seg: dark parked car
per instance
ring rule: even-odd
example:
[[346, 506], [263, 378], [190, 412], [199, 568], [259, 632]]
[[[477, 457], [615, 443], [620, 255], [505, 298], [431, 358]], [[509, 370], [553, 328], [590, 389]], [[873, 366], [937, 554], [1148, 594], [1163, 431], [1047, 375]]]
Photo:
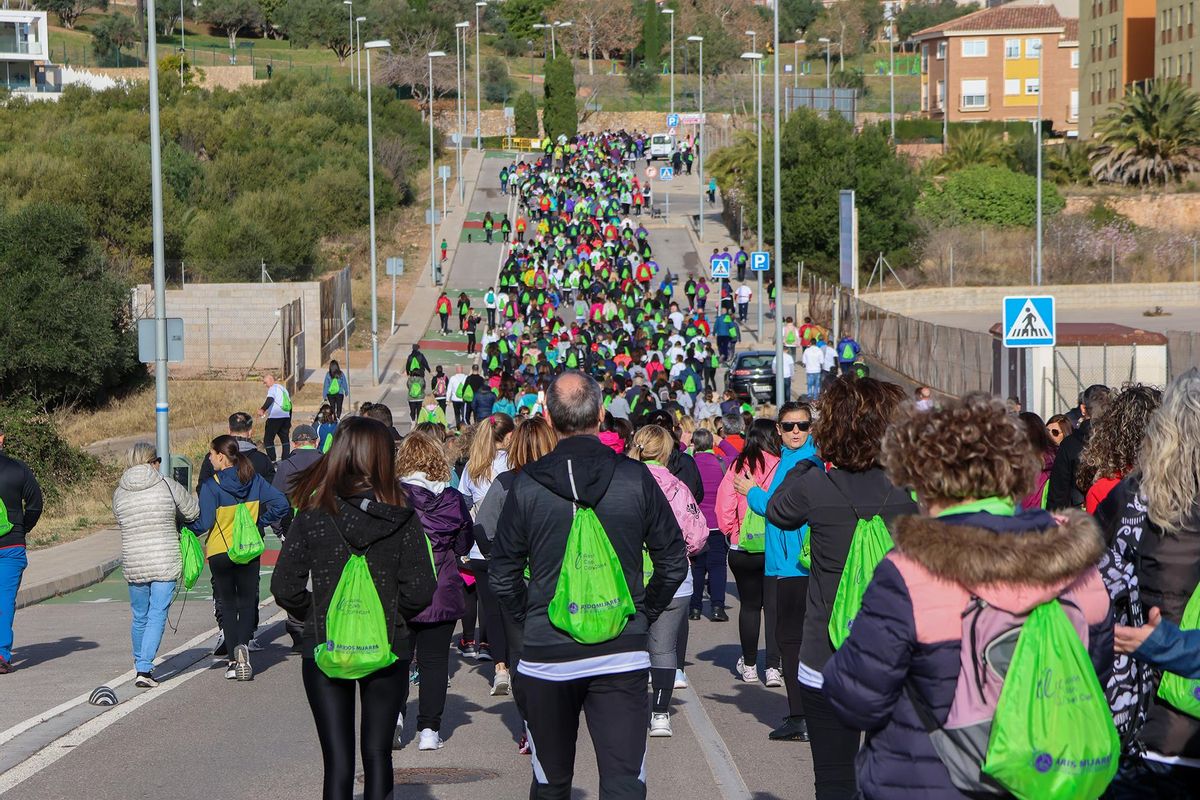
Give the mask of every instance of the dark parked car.
[[745, 351], [737, 354], [727, 377], [727, 387], [732, 389], [740, 400], [750, 400], [754, 402], [773, 402], [775, 391], [774, 351]]

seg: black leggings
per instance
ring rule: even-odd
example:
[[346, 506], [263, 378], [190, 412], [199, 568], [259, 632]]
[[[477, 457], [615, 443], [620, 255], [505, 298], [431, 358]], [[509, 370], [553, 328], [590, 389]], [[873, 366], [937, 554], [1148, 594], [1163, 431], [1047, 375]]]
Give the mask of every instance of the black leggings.
[[362, 710], [360, 747], [365, 776], [364, 800], [385, 800], [393, 796], [394, 780], [392, 754], [392, 739], [396, 722], [408, 688], [408, 660], [403, 660], [358, 680], [331, 679], [323, 673], [312, 658], [303, 658], [302, 663], [303, 684], [316, 726], [324, 763], [323, 800], [349, 800], [354, 794], [355, 762], [355, 688], [359, 688]]
[[810, 744], [814, 768], [816, 800], [851, 800], [856, 797], [855, 758], [859, 750], [860, 732], [844, 725], [836, 715], [831, 705], [825, 698], [821, 690], [802, 685], [800, 690], [811, 740]]
[[776, 640], [780, 651], [788, 699], [790, 716], [803, 716], [804, 708], [798, 676], [799, 655], [806, 607], [807, 591], [809, 580], [808, 576], [798, 577], [776, 577], [777, 608], [776, 623]]
[[775, 637], [776, 619], [776, 597], [775, 578], [764, 576], [765, 554], [753, 554], [738, 550], [730, 550], [728, 557], [729, 568], [733, 573], [739, 596], [738, 627], [743, 659], [747, 666], [757, 665], [758, 643], [761, 617], [765, 617], [766, 667], [780, 668], [781, 660]]
[[247, 564], [234, 564], [225, 552], [209, 557], [214, 595], [219, 612], [219, 620], [231, 659], [234, 647], [247, 644], [253, 635], [257, 620], [257, 610], [260, 560], [256, 558]]
[[475, 575], [478, 615], [482, 621], [480, 627], [480, 641], [486, 641], [489, 645], [492, 656], [497, 663], [509, 664], [507, 638], [498, 602], [490, 587], [488, 575], [488, 564], [487, 560], [471, 558], [467, 564]]
[[265, 424], [264, 439], [264, 445], [267, 456], [273, 464], [276, 460], [275, 439], [279, 440], [282, 450], [281, 458], [287, 458], [290, 453], [290, 440], [291, 416], [274, 418], [268, 417]]
[[[479, 644], [491, 644], [488, 638], [490, 634], [485, 597], [480, 592], [480, 587], [487, 581], [486, 566], [483, 575], [473, 568], [477, 560], [472, 559], [469, 565], [475, 576], [475, 584], [466, 587], [465, 594], [466, 610], [462, 619], [462, 631], [461, 638]], [[478, 637], [475, 635], [478, 623]]]
[[[418, 730], [429, 729], [440, 731], [441, 718], [445, 707], [447, 691], [449, 648], [455, 625], [453, 621], [426, 624], [410, 622], [410, 642], [420, 670], [418, 713]], [[406, 705], [408, 697], [408, 680], [404, 687], [404, 701], [401, 706]], [[393, 727], [397, 721], [397, 717], [393, 716]]]
[[331, 395], [327, 397], [327, 401], [330, 405], [335, 421], [341, 418], [345, 396], [343, 392], [335, 395]]

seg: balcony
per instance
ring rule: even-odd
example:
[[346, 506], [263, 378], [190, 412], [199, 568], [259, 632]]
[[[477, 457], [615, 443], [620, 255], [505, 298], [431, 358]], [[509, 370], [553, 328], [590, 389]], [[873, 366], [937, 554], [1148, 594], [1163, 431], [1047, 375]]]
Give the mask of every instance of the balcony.
[[43, 55], [43, 50], [41, 42], [35, 41], [21, 41], [5, 36], [0, 36], [0, 55], [8, 54], [31, 55]]

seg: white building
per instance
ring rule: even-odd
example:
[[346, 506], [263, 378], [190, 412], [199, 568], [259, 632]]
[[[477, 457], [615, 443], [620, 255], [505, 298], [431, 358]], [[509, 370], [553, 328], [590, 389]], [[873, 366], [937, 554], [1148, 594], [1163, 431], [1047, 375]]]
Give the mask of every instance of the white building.
[[15, 93], [35, 93], [39, 91], [59, 91], [56, 68], [50, 66], [47, 15], [46, 11], [0, 9], [0, 85]]

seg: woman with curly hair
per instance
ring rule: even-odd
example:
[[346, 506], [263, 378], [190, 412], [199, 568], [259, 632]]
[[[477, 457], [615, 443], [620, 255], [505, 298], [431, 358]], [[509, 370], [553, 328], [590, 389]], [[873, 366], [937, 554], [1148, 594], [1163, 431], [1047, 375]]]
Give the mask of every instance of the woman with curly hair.
[[1048, 432], [1048, 427], [1035, 412], [1021, 412], [1018, 417], [1027, 433], [1035, 453], [1040, 456], [1042, 467], [1034, 483], [1033, 490], [1020, 501], [1021, 509], [1030, 510], [1046, 507], [1049, 479], [1057, 453], [1058, 445]]
[[[859, 747], [859, 729], [840, 720], [822, 691], [822, 670], [833, 653], [828, 631], [832, 608], [858, 521], [879, 515], [887, 522], [917, 509], [907, 491], [890, 481], [880, 464], [880, 442], [907, 394], [899, 386], [869, 378], [839, 377], [824, 388], [816, 406], [816, 420], [809, 431], [819, 447], [821, 457], [832, 466], [828, 472], [809, 459], [799, 463], [773, 492], [767, 505], [767, 521], [783, 530], [798, 530], [807, 524], [810, 528], [811, 558], [798, 670], [801, 696], [811, 742], [817, 800], [855, 796], [854, 759]], [[952, 425], [937, 429], [948, 446], [959, 443], [963, 434]], [[933, 419], [929, 411], [922, 419]]]
[[[909, 412], [889, 429], [883, 440], [882, 460], [890, 484], [915, 489], [923, 514], [898, 517], [889, 526], [896, 546], [876, 569], [848, 638], [824, 666], [824, 698], [847, 727], [868, 733], [856, 763], [859, 798], [962, 798], [931, 741], [924, 718], [931, 715], [938, 726], [947, 723], [961, 668], [979, 657], [961, 651], [967, 615], [984, 630], [997, 618], [979, 618], [989, 606], [1023, 620], [1033, 608], [1059, 597], [1072, 612], [1096, 673], [1103, 683], [1113, 661], [1113, 633], [1108, 594], [1095, 565], [1105, 545], [1092, 519], [1074, 509], [1057, 518], [1042, 510], [1018, 511], [1014, 501], [1029, 492], [1041, 463], [1021, 422], [1007, 413], [1003, 401], [979, 392], [955, 400], [942, 401], [933, 409]], [[823, 793], [818, 783], [818, 798], [850, 796]], [[814, 756], [821, 737], [813, 731]], [[814, 567], [819, 555], [814, 537]]]
[[1104, 416], [1093, 424], [1092, 433], [1081, 455], [1077, 480], [1078, 488], [1085, 494], [1085, 508], [1089, 514], [1095, 514], [1098, 507], [1120, 481], [1135, 468], [1139, 449], [1150, 419], [1161, 403], [1161, 390], [1136, 383], [1124, 389], [1112, 400]]

